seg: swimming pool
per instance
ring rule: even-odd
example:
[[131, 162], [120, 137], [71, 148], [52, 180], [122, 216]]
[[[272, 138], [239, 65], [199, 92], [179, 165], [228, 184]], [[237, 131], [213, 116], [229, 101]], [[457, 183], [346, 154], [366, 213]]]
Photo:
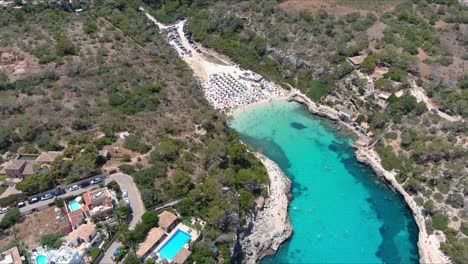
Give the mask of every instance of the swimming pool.
[[71, 213], [72, 212], [78, 210], [81, 208], [79, 204], [76, 200], [73, 200], [68, 203]]
[[191, 239], [191, 235], [188, 234], [184, 232], [179, 229], [176, 232], [161, 248], [158, 252], [159, 253], [161, 258], [166, 258], [164, 259], [172, 260], [174, 257], [183, 246]]
[[47, 257], [44, 255], [37, 255], [36, 258], [36, 263], [39, 264], [46, 264], [47, 262]]

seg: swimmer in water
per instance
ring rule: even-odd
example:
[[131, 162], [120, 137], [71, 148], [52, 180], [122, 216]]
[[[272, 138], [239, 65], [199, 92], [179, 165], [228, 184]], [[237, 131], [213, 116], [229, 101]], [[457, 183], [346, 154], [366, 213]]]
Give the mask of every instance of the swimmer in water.
[[326, 166], [326, 170], [330, 170], [330, 167], [328, 166]]

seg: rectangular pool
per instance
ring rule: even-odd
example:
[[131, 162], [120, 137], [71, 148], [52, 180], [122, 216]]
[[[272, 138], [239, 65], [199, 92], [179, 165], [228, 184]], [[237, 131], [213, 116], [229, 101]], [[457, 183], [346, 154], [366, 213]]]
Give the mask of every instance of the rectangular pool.
[[184, 232], [179, 229], [176, 232], [160, 249], [158, 252], [159, 253], [161, 258], [166, 258], [164, 259], [172, 260], [174, 257], [183, 246], [191, 239], [191, 235], [188, 234]]
[[81, 208], [79, 204], [76, 200], [71, 200], [73, 201], [69, 201], [68, 204], [71, 212], [78, 210]]

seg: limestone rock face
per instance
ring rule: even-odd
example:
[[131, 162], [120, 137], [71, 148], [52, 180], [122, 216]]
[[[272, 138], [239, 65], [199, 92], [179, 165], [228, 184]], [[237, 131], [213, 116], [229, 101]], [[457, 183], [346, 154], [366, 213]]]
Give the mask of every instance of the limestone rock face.
[[244, 254], [243, 263], [257, 263], [264, 257], [268, 255], [274, 254], [279, 247], [285, 240], [289, 238], [292, 233], [292, 227], [288, 213], [288, 207], [290, 198], [291, 182], [274, 162], [260, 154], [256, 153], [256, 155], [262, 162], [267, 169], [270, 180], [269, 196], [266, 200], [263, 208], [258, 211], [251, 223], [251, 229], [249, 234], [246, 234], [240, 242], [240, 245]]

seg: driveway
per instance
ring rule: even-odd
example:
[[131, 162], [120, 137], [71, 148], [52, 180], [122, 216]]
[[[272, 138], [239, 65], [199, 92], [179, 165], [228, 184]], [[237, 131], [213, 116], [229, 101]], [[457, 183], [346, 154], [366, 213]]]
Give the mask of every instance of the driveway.
[[121, 173], [116, 173], [111, 175], [105, 180], [106, 184], [114, 179], [119, 185], [122, 190], [126, 190], [128, 194], [128, 197], [130, 201], [130, 205], [132, 212], [131, 220], [129, 224], [130, 229], [133, 229], [137, 223], [141, 220], [141, 217], [145, 211], [144, 203], [143, 202], [139, 191], [136, 185], [133, 181], [133, 178], [129, 175]]
[[104, 252], [104, 256], [100, 262], [98, 263], [105, 264], [110, 264], [114, 263], [113, 258], [113, 252], [122, 245], [120, 242], [116, 241], [114, 241], [110, 246], [106, 252]]

